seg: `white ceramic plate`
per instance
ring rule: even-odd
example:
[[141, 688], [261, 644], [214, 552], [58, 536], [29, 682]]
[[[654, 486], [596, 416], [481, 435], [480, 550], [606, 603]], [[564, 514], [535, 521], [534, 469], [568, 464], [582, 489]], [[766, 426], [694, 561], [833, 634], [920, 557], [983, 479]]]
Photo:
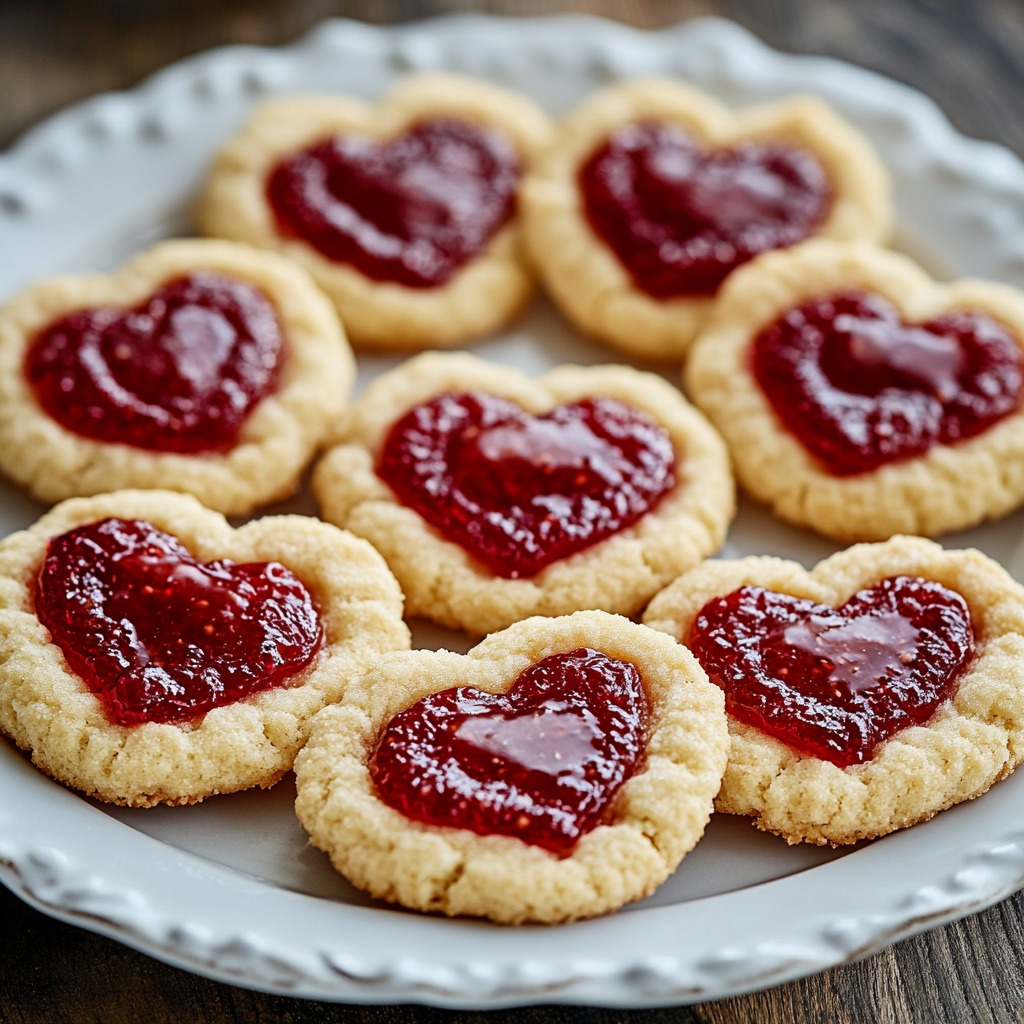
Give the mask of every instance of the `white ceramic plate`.
[[[251, 988], [350, 1002], [408, 1002], [486, 1008], [537, 1002], [567, 1002], [636, 1007], [693, 1002], [775, 984], [869, 953], [899, 938], [995, 903], [1024, 883], [1024, 773], [928, 823], [847, 852], [792, 848], [736, 819], [715, 819], [705, 839], [654, 897], [610, 917], [569, 926], [508, 928], [419, 916], [373, 903], [352, 889], [308, 845], [292, 814], [289, 781], [272, 790], [215, 798], [198, 807], [130, 812], [97, 806], [44, 778], [7, 742], [0, 741], [0, 880], [36, 907], [191, 970]], [[974, 274], [1024, 284], [1024, 167], [1004, 149], [959, 137], [929, 100], [903, 86], [833, 61], [779, 55], [728, 22], [701, 19], [652, 35], [581, 17], [508, 21], [464, 16], [395, 30], [333, 21], [292, 47], [276, 50], [229, 47], [177, 64], [128, 93], [99, 97], [63, 113], [32, 132], [0, 160], [0, 299], [34, 277], [60, 271], [111, 267], [158, 237], [187, 230], [187, 207], [215, 146], [239, 125], [252, 104], [270, 92], [341, 90], [372, 97], [409, 70], [451, 69], [520, 88], [557, 113], [615, 77], [654, 73], [680, 75], [737, 105], [808, 90], [828, 99], [874, 140], [894, 175], [900, 244], [940, 275]], [[598, 362], [608, 355], [573, 335], [548, 306], [540, 303], [513, 332], [477, 347], [480, 354], [534, 371], [557, 361]], [[832, 548], [745, 506], [728, 539], [728, 554], [773, 553], [813, 563]], [[975, 544], [1013, 568], [1024, 516], [1019, 515], [948, 541]], [[0, 484], [0, 532], [27, 526], [42, 509]], [[417, 642], [465, 647], [461, 637], [421, 628]], [[376, 358], [362, 361], [363, 380], [391, 363]], [[306, 497], [289, 507], [312, 512]]]

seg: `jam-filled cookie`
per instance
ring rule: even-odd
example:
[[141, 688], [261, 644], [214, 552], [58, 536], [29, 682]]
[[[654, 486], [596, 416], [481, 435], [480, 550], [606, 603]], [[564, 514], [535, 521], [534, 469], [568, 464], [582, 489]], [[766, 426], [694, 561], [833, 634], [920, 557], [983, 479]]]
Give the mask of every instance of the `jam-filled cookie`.
[[671, 634], [688, 647], [725, 694], [731, 737], [730, 759], [715, 809], [754, 817], [757, 826], [794, 842], [848, 844], [918, 823], [955, 804], [976, 797], [1013, 771], [1024, 755], [1024, 590], [998, 565], [977, 551], [948, 551], [922, 538], [896, 537], [884, 543], [857, 545], [830, 557], [808, 572], [796, 563], [765, 557], [709, 561], [678, 579], [653, 600], [644, 617], [645, 624]]
[[482, 82], [443, 74], [408, 78], [375, 105], [345, 97], [294, 97], [269, 100], [217, 157], [198, 214], [203, 232], [278, 250], [307, 269], [335, 303], [355, 344], [385, 350], [454, 346], [501, 328], [519, 313], [532, 292], [532, 281], [521, 251], [517, 198], [521, 176], [554, 130], [545, 114], [527, 98]]
[[736, 267], [763, 251], [794, 244], [812, 236], [883, 241], [890, 229], [889, 178], [868, 142], [823, 103], [810, 97], [799, 97], [735, 113], [686, 85], [666, 79], [639, 79], [616, 85], [596, 94], [564, 120], [559, 136], [523, 189], [528, 244], [550, 294], [579, 329], [639, 359], [679, 360], [701, 326], [720, 284]]
[[1024, 294], [1007, 286], [971, 280], [939, 285], [907, 258], [869, 246], [815, 241], [784, 252], [765, 255], [731, 277], [686, 366], [686, 389], [719, 428], [729, 445], [740, 484], [782, 518], [843, 540], [880, 540], [899, 532], [934, 536], [1004, 514], [1024, 502]]
[[724, 445], [702, 416], [660, 377], [619, 366], [557, 368], [538, 380], [464, 354], [424, 354], [376, 380], [352, 409], [346, 440], [323, 457], [314, 474], [313, 484], [324, 518], [370, 540], [384, 556], [404, 588], [409, 613], [481, 635], [533, 614], [556, 615], [591, 607], [631, 615], [672, 578], [718, 549], [734, 511], [734, 491]]
[[102, 800], [129, 806], [194, 803], [214, 794], [273, 784], [290, 768], [315, 712], [341, 697], [350, 679], [373, 665], [384, 652], [409, 648], [399, 588], [380, 556], [367, 543], [317, 520], [296, 516], [264, 517], [237, 530], [187, 495], [158, 491], [126, 491], [63, 502], [31, 527], [0, 542], [0, 727], [51, 777]]
[[724, 766], [728, 741], [722, 697], [687, 650], [669, 638], [617, 616], [591, 610], [556, 619], [532, 618], [489, 637], [466, 655], [421, 651], [386, 656], [371, 673], [351, 685], [344, 701], [316, 716], [310, 740], [296, 760], [297, 815], [316, 846], [327, 852], [338, 871], [372, 895], [419, 910], [485, 917], [504, 923], [564, 921], [608, 912], [649, 893], [668, 877], [704, 832]]
[[278, 256], [233, 243], [185, 240], [161, 243], [111, 275], [58, 276], [27, 287], [0, 309], [0, 470], [45, 503], [124, 488], [166, 488], [194, 493], [205, 505], [227, 514], [241, 514], [292, 493], [306, 464], [343, 414], [354, 377], [354, 360], [333, 308], [305, 274]]

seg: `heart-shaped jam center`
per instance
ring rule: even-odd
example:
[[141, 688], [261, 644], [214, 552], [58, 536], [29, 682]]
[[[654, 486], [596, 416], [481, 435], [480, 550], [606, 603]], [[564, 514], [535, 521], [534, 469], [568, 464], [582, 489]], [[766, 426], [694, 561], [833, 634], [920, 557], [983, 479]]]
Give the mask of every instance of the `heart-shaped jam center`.
[[454, 118], [423, 121], [384, 143], [353, 135], [327, 139], [286, 157], [269, 174], [265, 192], [282, 234], [301, 239], [329, 260], [350, 265], [371, 279], [420, 288], [441, 286], [483, 249], [513, 214], [520, 169], [517, 153], [500, 134]]
[[842, 293], [818, 298], [790, 310], [755, 338], [752, 371], [780, 421], [829, 472], [837, 477], [872, 471], [887, 463], [918, 456], [937, 444], [952, 444], [978, 434], [1019, 407], [1022, 394], [1022, 355], [1019, 343], [1007, 327], [981, 312], [953, 311], [927, 323], [905, 324], [891, 303], [875, 293]]
[[677, 125], [644, 121], [618, 129], [583, 164], [578, 175], [585, 213], [594, 231], [610, 247], [640, 290], [656, 298], [713, 295], [730, 271], [763, 251], [792, 245], [810, 236], [829, 215], [833, 190], [824, 169], [813, 154], [792, 144], [779, 142], [750, 142], [719, 149], [706, 150]]
[[165, 284], [140, 305], [130, 310], [105, 307], [76, 311], [47, 326], [34, 337], [26, 353], [24, 371], [38, 401], [47, 414], [72, 433], [94, 440], [128, 445], [150, 451], [184, 453], [224, 450], [236, 444], [239, 430], [257, 403], [275, 387], [283, 354], [282, 332], [275, 308], [263, 293], [247, 282], [214, 272], [197, 272]]
[[696, 617], [688, 644], [712, 680], [724, 690], [729, 714], [808, 755], [829, 761], [843, 768], [871, 759], [878, 745], [908, 727], [926, 723], [942, 701], [951, 696], [974, 651], [974, 634], [969, 610], [962, 596], [935, 581], [905, 576], [887, 578], [857, 593], [838, 609], [749, 585], [709, 602]]
[[315, 656], [323, 635], [318, 614], [307, 588], [281, 563], [198, 562], [178, 539], [143, 521], [110, 518], [76, 528], [50, 541], [35, 589], [35, 611], [72, 669], [99, 698], [113, 724], [130, 726], [148, 722], [180, 723], [269, 688], [290, 685]]
[[412, 408], [393, 425], [381, 452], [376, 471], [405, 505], [412, 508], [449, 540], [458, 544], [495, 574], [508, 578], [529, 576], [634, 524], [675, 484], [675, 453], [668, 433], [645, 414], [614, 399], [597, 397], [557, 407], [544, 416], [532, 416], [510, 400], [483, 393], [445, 393]]
[[649, 702], [637, 667], [592, 649], [584, 648], [549, 656], [522, 672], [506, 695], [497, 695], [466, 686], [434, 693], [394, 717], [379, 736], [368, 766], [380, 799], [409, 818], [433, 825], [467, 829], [482, 835], [499, 834], [517, 838], [561, 856], [568, 854], [579, 838], [602, 822], [616, 793], [642, 762], [646, 741]]

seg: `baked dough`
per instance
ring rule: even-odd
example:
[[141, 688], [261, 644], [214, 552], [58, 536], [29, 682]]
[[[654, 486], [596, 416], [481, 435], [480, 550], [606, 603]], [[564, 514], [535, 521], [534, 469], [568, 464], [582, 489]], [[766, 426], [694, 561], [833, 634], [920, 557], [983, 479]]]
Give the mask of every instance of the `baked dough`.
[[817, 296], [856, 291], [875, 293], [891, 301], [906, 322], [924, 322], [955, 308], [987, 314], [1006, 326], [1024, 349], [1024, 295], [1009, 286], [967, 279], [948, 284], [935, 283], [907, 257], [871, 246], [812, 241], [785, 251], [765, 254], [734, 273], [722, 289], [711, 318], [692, 351], [685, 370], [686, 390], [726, 439], [740, 486], [785, 520], [844, 541], [881, 540], [897, 533], [935, 536], [1004, 515], [1024, 502], [1024, 410], [1020, 409], [975, 436], [952, 445], [935, 445], [923, 455], [890, 463], [872, 471], [844, 477], [831, 475], [782, 424], [753, 376], [750, 353], [754, 338], [784, 313]]
[[793, 562], [767, 557], [709, 561], [676, 580], [651, 602], [643, 622], [686, 643], [696, 616], [707, 602], [748, 584], [838, 607], [857, 591], [889, 576], [906, 575], [937, 581], [965, 598], [974, 624], [975, 652], [950, 700], [944, 701], [927, 724], [904, 729], [880, 745], [871, 760], [843, 769], [826, 760], [804, 755], [757, 729], [730, 718], [731, 751], [716, 810], [753, 816], [758, 827], [784, 837], [790, 842], [841, 845], [875, 837], [927, 820], [942, 810], [980, 795], [1011, 772], [1024, 758], [1024, 590], [996, 563], [975, 550], [951, 551], [925, 539], [900, 536], [885, 543], [856, 545], [827, 558], [810, 571]]
[[816, 233], [824, 237], [884, 242], [891, 228], [888, 175], [869, 143], [819, 99], [801, 96], [734, 113], [709, 96], [671, 79], [643, 78], [616, 84], [593, 95], [562, 121], [557, 139], [523, 185], [523, 209], [529, 248], [545, 286], [561, 310], [582, 331], [637, 359], [681, 360], [705, 320], [713, 300], [703, 296], [655, 299], [638, 289], [617, 257], [590, 225], [582, 208], [578, 177], [580, 167], [614, 131], [633, 122], [659, 122], [677, 125], [711, 149], [754, 140], [788, 141], [815, 154], [833, 184], [831, 212]]
[[[382, 553], [403, 586], [409, 613], [482, 636], [532, 614], [557, 615], [588, 608], [633, 615], [666, 582], [719, 548], [735, 510], [734, 491], [726, 454], [719, 437], [671, 385], [655, 375], [620, 366], [584, 368], [564, 365], [533, 381], [511, 368], [488, 363], [465, 354], [424, 354], [375, 380], [352, 409], [346, 441], [326, 454], [314, 472], [313, 487], [324, 518], [369, 540]], [[535, 415], [556, 405], [598, 395], [619, 399], [652, 417], [667, 430], [677, 454], [676, 485], [636, 525], [544, 569], [529, 579], [504, 579], [491, 574], [458, 545], [443, 538], [413, 510], [402, 505], [375, 472], [375, 463], [392, 423], [413, 406], [445, 391], [475, 391], [508, 397]]]
[[[503, 923], [558, 922], [609, 912], [654, 890], [702, 836], [725, 761], [727, 739], [721, 690], [711, 685], [690, 652], [665, 636], [616, 616], [593, 610], [555, 619], [528, 619], [486, 639], [466, 655], [423, 651], [387, 656], [370, 673], [351, 685], [343, 702], [317, 715], [309, 742], [296, 760], [297, 814], [316, 846], [327, 852], [337, 870], [372, 895], [419, 910], [487, 917]], [[366, 765], [379, 733], [396, 714], [433, 692], [465, 684], [492, 693], [505, 693], [522, 671], [549, 655], [588, 646], [639, 667], [651, 707], [646, 761], [614, 796], [608, 821], [582, 836], [564, 859], [516, 838], [421, 824], [393, 809], [377, 797]]]
[[[373, 665], [384, 652], [410, 647], [399, 588], [378, 554], [367, 543], [317, 520], [298, 516], [264, 517], [237, 530], [189, 496], [163, 491], [125, 491], [61, 503], [30, 528], [0, 541], [0, 729], [31, 754], [35, 764], [50, 776], [90, 796], [120, 805], [192, 804], [214, 794], [273, 784], [290, 768], [315, 712], [342, 696], [350, 680]], [[149, 723], [128, 727], [111, 724], [99, 700], [69, 668], [63, 654], [35, 615], [33, 596], [36, 578], [50, 538], [108, 517], [145, 520], [179, 538], [200, 561], [227, 558], [235, 562], [278, 561], [289, 567], [310, 591], [321, 618], [324, 639], [313, 663], [302, 673], [301, 684], [267, 690], [179, 725]]]
[[389, 138], [426, 119], [438, 116], [453, 117], [477, 123], [507, 136], [519, 153], [525, 170], [537, 152], [549, 142], [553, 128], [546, 115], [527, 98], [487, 83], [452, 75], [434, 74], [407, 78], [375, 105], [341, 96], [288, 97], [270, 100], [258, 109], [241, 132], [223, 147], [215, 161], [198, 209], [198, 225], [205, 234], [235, 239], [279, 251], [308, 270], [336, 306], [355, 345], [381, 350], [403, 350], [455, 346], [502, 328], [524, 308], [534, 287], [523, 255], [517, 216], [499, 230], [485, 249], [439, 288], [415, 288], [371, 279], [350, 266], [328, 260], [307, 243], [281, 236], [265, 196], [265, 181], [272, 168], [286, 156], [326, 138], [342, 134], [356, 134], [375, 139]]
[[[355, 374], [355, 361], [333, 309], [304, 273], [280, 257], [237, 244], [203, 240], [177, 240], [159, 244], [114, 273], [55, 277], [30, 285], [0, 309], [0, 470], [45, 503], [126, 488], [165, 488], [194, 493], [206, 506], [237, 516], [290, 495], [321, 442], [343, 415]], [[166, 283], [195, 271], [214, 271], [255, 285], [270, 301], [279, 316], [284, 342], [282, 368], [277, 387], [255, 406], [240, 428], [238, 443], [228, 451], [191, 454], [159, 452], [82, 437], [58, 424], [40, 407], [23, 369], [27, 349], [38, 332], [73, 311], [106, 306], [133, 308]]]

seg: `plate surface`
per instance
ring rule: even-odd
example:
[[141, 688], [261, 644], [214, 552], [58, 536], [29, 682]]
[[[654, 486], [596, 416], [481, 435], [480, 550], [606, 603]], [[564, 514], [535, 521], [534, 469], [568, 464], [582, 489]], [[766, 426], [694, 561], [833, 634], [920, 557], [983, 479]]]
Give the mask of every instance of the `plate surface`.
[[[419, 916], [375, 904], [337, 877], [294, 821], [290, 780], [272, 790], [216, 798], [194, 808], [104, 809], [47, 780], [10, 744], [0, 740], [0, 880], [42, 911], [122, 941], [160, 959], [230, 983], [288, 994], [350, 1002], [413, 1002], [475, 1008], [558, 1002], [638, 1007], [696, 1002], [775, 984], [872, 952], [899, 938], [992, 904], [1024, 885], [1024, 776], [1018, 773], [979, 800], [946, 812], [927, 824], [843, 852], [790, 847], [736, 819], [719, 818], [673, 877], [651, 898], [607, 918], [554, 928], [508, 928]], [[618, 76], [676, 74], [736, 105], [810, 91], [829, 100], [875, 142], [894, 177], [899, 244], [939, 276], [977, 275], [1024, 285], [1024, 166], [1002, 148], [959, 137], [931, 102], [908, 88], [836, 61], [778, 55], [727, 21], [699, 20], [654, 34], [582, 17], [513, 20], [461, 17], [388, 30], [338, 20], [283, 50], [227, 47], [172, 66], [131, 92], [97, 97], [42, 124], [0, 160], [0, 300], [31, 279], [54, 272], [110, 268], [158, 238], [187, 231], [189, 203], [215, 149], [264, 95], [287, 92], [344, 91], [372, 98], [408, 71], [449, 69], [522, 89], [557, 114]], [[478, 354], [535, 372], [557, 362], [601, 363], [610, 355], [574, 335], [542, 300], [512, 331], [475, 347]], [[771, 553], [812, 564], [834, 549], [828, 542], [779, 523], [757, 508], [744, 505], [726, 543], [725, 554]], [[948, 546], [978, 546], [1020, 574], [1023, 512], [1004, 520], [945, 540]], [[29, 525], [43, 510], [12, 488], [0, 483], [0, 534]], [[418, 646], [467, 647], [460, 636], [422, 626], [415, 631]], [[397, 361], [374, 357], [360, 362], [363, 382]], [[286, 509], [314, 513], [308, 495]]]

